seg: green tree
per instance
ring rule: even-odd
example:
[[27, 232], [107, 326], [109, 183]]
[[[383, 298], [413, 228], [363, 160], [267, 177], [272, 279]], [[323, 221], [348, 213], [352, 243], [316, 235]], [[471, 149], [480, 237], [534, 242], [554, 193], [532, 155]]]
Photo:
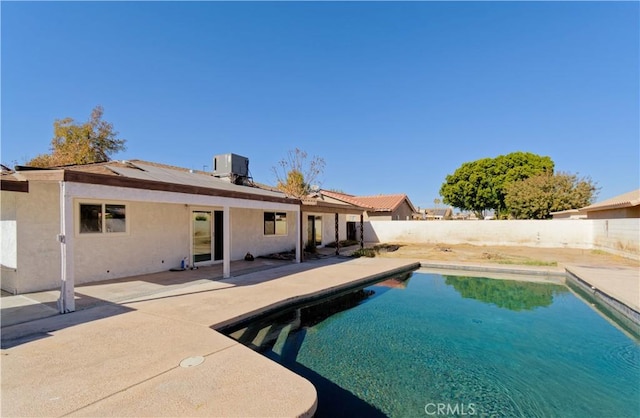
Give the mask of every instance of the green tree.
[[487, 209], [494, 209], [498, 215], [505, 213], [504, 190], [505, 185], [511, 182], [521, 180], [542, 173], [553, 172], [554, 164], [550, 157], [538, 155], [526, 152], [515, 152], [510, 154], [499, 156], [495, 158], [485, 158], [470, 162], [463, 163], [453, 174], [447, 175], [445, 180], [440, 189], [440, 194], [443, 198], [444, 203], [461, 209], [475, 212], [479, 218], [483, 218]]
[[37, 167], [50, 167], [75, 164], [84, 164], [109, 161], [112, 154], [126, 149], [125, 145], [126, 140], [118, 138], [118, 134], [111, 123], [101, 120], [104, 112], [102, 106], [97, 106], [92, 110], [89, 120], [81, 124], [77, 123], [71, 118], [66, 118], [54, 121], [54, 136], [51, 142], [51, 153], [39, 155], [27, 163], [27, 165]]
[[579, 177], [575, 174], [559, 172], [555, 174], [542, 174], [525, 179], [509, 183], [505, 188], [505, 203], [510, 214], [517, 219], [543, 219], [551, 217], [551, 212], [580, 208], [591, 204], [597, 192], [597, 188], [594, 182], [588, 177]]
[[316, 183], [319, 177], [324, 171], [325, 162], [322, 158], [315, 156], [307, 163], [307, 152], [297, 149], [290, 150], [285, 158], [280, 161], [277, 167], [273, 167], [272, 170], [276, 178], [277, 184], [277, 188], [289, 196], [297, 198], [302, 198], [308, 195], [311, 191], [311, 185]]
[[539, 307], [546, 307], [552, 304], [554, 296], [568, 292], [568, 289], [563, 286], [554, 284], [491, 279], [485, 278], [470, 277], [444, 276], [446, 284], [453, 287], [463, 298], [474, 299], [503, 308], [515, 311], [532, 310]]

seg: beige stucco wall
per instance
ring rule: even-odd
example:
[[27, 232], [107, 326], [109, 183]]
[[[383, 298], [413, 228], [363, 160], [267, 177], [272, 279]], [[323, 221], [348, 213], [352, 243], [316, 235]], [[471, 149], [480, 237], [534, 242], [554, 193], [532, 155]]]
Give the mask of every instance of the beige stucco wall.
[[230, 252], [231, 260], [238, 260], [243, 259], [247, 252], [251, 253], [254, 257], [280, 252], [294, 250], [296, 244], [297, 236], [296, 213], [285, 211], [268, 211], [271, 212], [285, 212], [287, 215], [287, 235], [264, 235], [264, 210], [260, 210], [233, 208], [230, 211], [230, 222], [232, 234], [231, 239], [231, 247]]
[[406, 201], [404, 201], [393, 213], [393, 220], [411, 220], [412, 218], [413, 212], [412, 210]]
[[636, 207], [631, 207], [598, 211], [591, 211], [587, 213], [587, 219], [609, 219], [632, 218], [640, 218], [640, 206], [634, 206]]

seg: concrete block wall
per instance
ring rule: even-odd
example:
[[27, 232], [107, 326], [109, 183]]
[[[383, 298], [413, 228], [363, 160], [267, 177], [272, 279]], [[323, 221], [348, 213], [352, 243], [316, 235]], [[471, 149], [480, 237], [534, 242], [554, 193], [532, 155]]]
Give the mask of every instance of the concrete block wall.
[[486, 220], [466, 221], [370, 221], [365, 223], [365, 241], [374, 242], [399, 242], [408, 243], [494, 245], [507, 246], [511, 245], [520, 246], [555, 248], [601, 249], [632, 258], [640, 258], [640, 218], [630, 219], [586, 220]]
[[594, 248], [609, 251], [620, 255], [627, 256], [631, 255], [640, 260], [640, 218], [629, 218], [627, 219], [619, 219], [597, 220], [590, 221], [593, 226], [593, 238], [592, 242]]

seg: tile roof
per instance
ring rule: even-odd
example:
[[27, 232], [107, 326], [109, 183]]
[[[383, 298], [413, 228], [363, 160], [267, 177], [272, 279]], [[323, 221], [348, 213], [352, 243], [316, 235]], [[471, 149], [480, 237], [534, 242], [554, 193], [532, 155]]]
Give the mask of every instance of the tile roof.
[[640, 189], [638, 189], [591, 205], [590, 205], [580, 209], [582, 211], [595, 211], [602, 210], [623, 208], [628, 207], [632, 207], [640, 205]]
[[365, 205], [360, 202], [356, 200], [355, 196], [343, 193], [336, 192], [323, 190], [322, 189], [321, 194], [353, 205], [370, 208], [366, 205]]
[[367, 208], [373, 211], [394, 211], [406, 200], [410, 207], [415, 213], [415, 209], [408, 198], [407, 194], [376, 195], [378, 196], [356, 196], [335, 192], [322, 190], [322, 194], [332, 198], [344, 201], [356, 205]]

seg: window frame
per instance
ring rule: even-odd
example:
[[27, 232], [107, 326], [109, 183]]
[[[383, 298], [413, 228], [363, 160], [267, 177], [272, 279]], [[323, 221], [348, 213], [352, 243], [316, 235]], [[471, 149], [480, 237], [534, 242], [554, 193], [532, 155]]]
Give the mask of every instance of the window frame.
[[[288, 225], [287, 214], [286, 212], [272, 211], [263, 211], [263, 236], [288, 236]], [[267, 222], [273, 222], [273, 232], [268, 232]], [[278, 233], [278, 227], [280, 221], [280, 225], [284, 225], [284, 232]], [[272, 219], [267, 219], [268, 214], [272, 216]]]
[[[77, 201], [75, 206], [76, 210], [75, 219], [75, 235], [78, 237], [103, 236], [121, 236], [129, 234], [130, 226], [130, 215], [129, 211], [130, 205], [126, 202], [107, 200], [97, 200], [83, 199]], [[100, 206], [100, 231], [82, 231], [82, 207], [85, 206]], [[123, 207], [124, 217], [124, 231], [107, 231], [107, 225], [109, 220], [106, 215], [108, 206]]]

